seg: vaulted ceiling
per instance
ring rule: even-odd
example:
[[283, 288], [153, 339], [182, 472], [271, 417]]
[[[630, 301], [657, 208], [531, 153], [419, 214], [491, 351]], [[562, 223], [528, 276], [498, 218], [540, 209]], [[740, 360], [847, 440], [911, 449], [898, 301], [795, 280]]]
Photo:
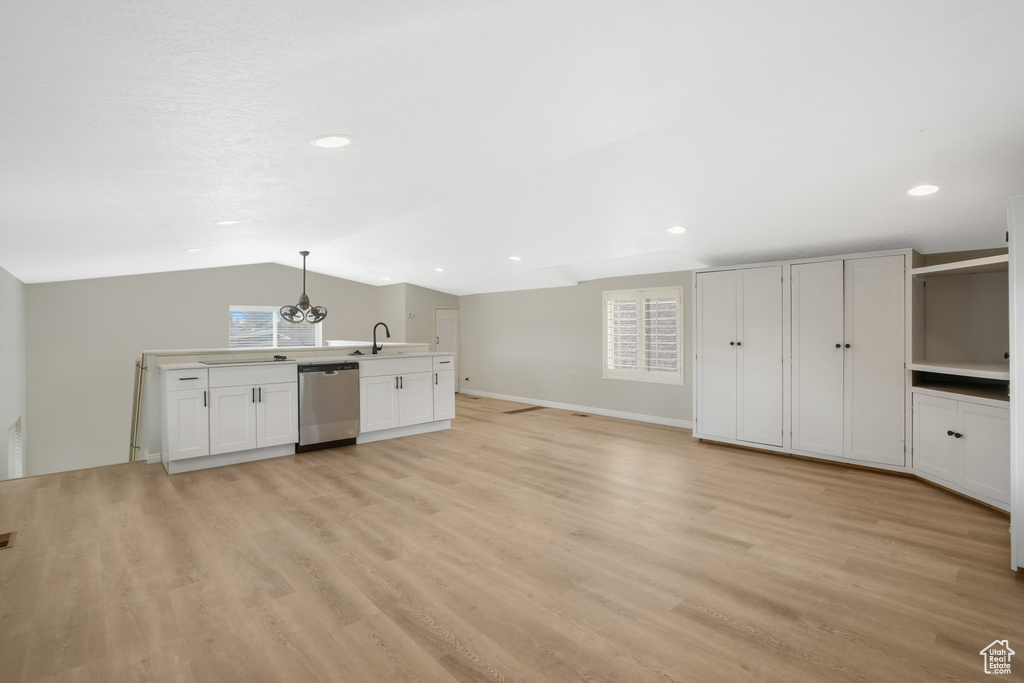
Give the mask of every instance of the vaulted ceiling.
[[[0, 265], [26, 283], [264, 262], [301, 266], [298, 250], [310, 250], [309, 270], [378, 285], [403, 281], [457, 294], [563, 285], [585, 279], [768, 259], [909, 246], [927, 252], [1002, 246], [1007, 197], [1024, 193], [1024, 59], [1020, 49], [1024, 4], [1018, 0], [709, 1], [655, 0], [292, 0], [13, 0], [0, 4]], [[330, 151], [309, 142], [330, 132], [351, 136], [351, 145]], [[906, 190], [925, 182], [941, 186], [934, 196], [910, 197]], [[681, 236], [664, 232], [674, 224], [688, 228]]]

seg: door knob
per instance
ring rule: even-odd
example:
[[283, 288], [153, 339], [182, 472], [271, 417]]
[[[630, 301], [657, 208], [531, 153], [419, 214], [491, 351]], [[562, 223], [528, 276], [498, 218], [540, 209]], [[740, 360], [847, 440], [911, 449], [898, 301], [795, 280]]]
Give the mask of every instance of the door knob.
[[846, 345], [845, 343], [845, 348], [849, 349], [851, 345], [848, 342]]
[[954, 434], [955, 433], [951, 430], [948, 430], [947, 433], [948, 436], [953, 436]]
[[960, 433], [954, 433], [954, 437], [958, 439], [963, 437], [964, 436]]
[[834, 346], [837, 348], [841, 348], [841, 344], [839, 343], [838, 343]]
[[735, 345], [735, 342], [731, 342], [728, 344], [732, 345]]
[[741, 342], [736, 342], [737, 347], [738, 346], [741, 346]]

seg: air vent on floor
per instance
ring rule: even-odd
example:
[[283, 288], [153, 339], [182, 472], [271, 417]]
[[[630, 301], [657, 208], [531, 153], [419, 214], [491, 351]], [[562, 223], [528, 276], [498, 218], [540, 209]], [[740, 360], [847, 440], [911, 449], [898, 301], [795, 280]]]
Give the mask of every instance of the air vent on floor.
[[8, 548], [12, 546], [14, 542], [16, 536], [16, 532], [7, 532], [9, 533], [0, 534], [0, 550]]
[[545, 408], [542, 406], [532, 406], [525, 408], [508, 411], [504, 414], [516, 414], [535, 411], [539, 410], [543, 410]]
[[580, 413], [572, 413], [572, 416], [581, 417], [585, 418], [589, 417], [589, 415]]

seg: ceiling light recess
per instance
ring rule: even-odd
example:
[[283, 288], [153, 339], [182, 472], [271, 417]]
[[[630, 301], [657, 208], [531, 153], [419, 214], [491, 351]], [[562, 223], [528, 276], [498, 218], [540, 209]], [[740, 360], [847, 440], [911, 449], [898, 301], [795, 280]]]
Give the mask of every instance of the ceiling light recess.
[[518, 256], [510, 256], [507, 258], [511, 261], [518, 262], [522, 261], [522, 258]]
[[238, 220], [222, 220], [216, 222], [216, 225], [221, 226], [226, 226], [235, 225], [241, 222]]
[[667, 233], [674, 234], [682, 234], [686, 232], [686, 228], [681, 226], [673, 226], [665, 229]]
[[437, 268], [433, 269], [438, 272], [445, 272], [444, 268], [438, 267]]
[[936, 192], [940, 189], [937, 185], [925, 184], [913, 188], [907, 192], [908, 194], [914, 196], [924, 196], [932, 194]]
[[351, 141], [351, 140], [348, 136], [340, 134], [329, 134], [314, 139], [310, 142], [316, 146], [329, 149], [338, 148], [348, 145]]

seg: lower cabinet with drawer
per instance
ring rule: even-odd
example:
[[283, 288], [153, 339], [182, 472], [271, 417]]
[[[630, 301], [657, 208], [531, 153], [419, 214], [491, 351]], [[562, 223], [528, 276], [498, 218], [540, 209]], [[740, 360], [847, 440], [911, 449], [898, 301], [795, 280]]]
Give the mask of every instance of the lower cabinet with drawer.
[[984, 402], [920, 392], [913, 392], [913, 468], [918, 475], [987, 503], [1006, 509], [1009, 504], [1010, 458], [1009, 408]]
[[205, 368], [161, 368], [162, 390], [161, 458], [167, 472], [172, 473], [291, 454], [298, 439], [298, 400], [296, 368], [294, 364], [241, 366]]
[[404, 358], [383, 358], [360, 362], [360, 442], [365, 442], [447, 428], [454, 415], [454, 371], [450, 369], [453, 363], [453, 356], [420, 356]]

